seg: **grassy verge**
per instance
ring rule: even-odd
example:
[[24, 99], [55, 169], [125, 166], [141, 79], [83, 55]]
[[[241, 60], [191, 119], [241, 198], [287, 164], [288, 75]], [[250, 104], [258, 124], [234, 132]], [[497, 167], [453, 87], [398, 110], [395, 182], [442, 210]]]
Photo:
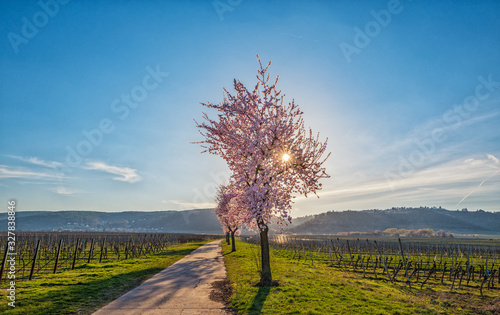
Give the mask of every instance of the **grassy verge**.
[[257, 266], [258, 258], [258, 247], [237, 240], [237, 252], [231, 252], [231, 247], [223, 244], [223, 251], [229, 278], [233, 288], [232, 305], [240, 314], [396, 314], [498, 314], [500, 302], [498, 290], [491, 296], [482, 298], [475, 294], [463, 292], [449, 292], [441, 288], [409, 289], [403, 285], [392, 284], [388, 281], [364, 278], [359, 274], [343, 272], [324, 263], [318, 263], [312, 266], [310, 262], [298, 261], [272, 250], [271, 254], [273, 278], [279, 280], [279, 286], [268, 288], [258, 287], [259, 277]]
[[119, 261], [104, 262], [100, 264], [86, 264], [79, 266], [73, 270], [61, 272], [55, 275], [47, 275], [42, 278], [30, 281], [16, 282], [16, 308], [8, 306], [6, 282], [2, 283], [0, 309], [0, 313], [19, 314], [89, 314], [120, 296], [191, 252], [206, 242], [194, 242], [172, 246], [166, 251], [147, 258], [134, 259]]

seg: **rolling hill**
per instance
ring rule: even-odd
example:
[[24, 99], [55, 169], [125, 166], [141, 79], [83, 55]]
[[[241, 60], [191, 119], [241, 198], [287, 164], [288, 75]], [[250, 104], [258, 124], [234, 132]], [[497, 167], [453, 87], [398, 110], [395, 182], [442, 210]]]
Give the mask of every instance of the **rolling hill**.
[[440, 208], [419, 207], [421, 208], [396, 208], [385, 210], [376, 210], [329, 212], [316, 215], [310, 220], [295, 227], [290, 229], [289, 232], [299, 234], [335, 234], [339, 232], [350, 232], [354, 231], [365, 232], [380, 230], [384, 230], [389, 228], [410, 229], [414, 230], [428, 228], [435, 230], [444, 230], [448, 232], [463, 234], [500, 234], [500, 213], [487, 212], [482, 210], [474, 211], [451, 211]]
[[[422, 208], [396, 208], [385, 210], [342, 211], [336, 212], [332, 211], [315, 215], [294, 218], [293, 224], [283, 228], [285, 233], [296, 234], [335, 234], [341, 232], [367, 232], [392, 228], [417, 230], [427, 228], [461, 234], [500, 234], [500, 212], [494, 213], [481, 210], [475, 211], [454, 211], [438, 208], [420, 207]], [[87, 231], [130, 232], [200, 233], [221, 234], [222, 230], [212, 208], [180, 211], [137, 211], [115, 212], [83, 211], [19, 211], [16, 215], [16, 231], [50, 231], [54, 230], [77, 231]], [[0, 213], [0, 226], [7, 226], [7, 213]], [[273, 223], [270, 227], [270, 234], [280, 233], [281, 229]], [[245, 235], [252, 232], [244, 231]]]
[[[196, 209], [198, 210], [176, 211], [138, 211], [116, 212], [82, 211], [19, 211], [16, 215], [16, 230], [27, 231], [47, 231], [56, 230], [79, 231], [106, 231], [110, 232], [115, 231], [157, 232], [180, 233], [206, 233], [221, 234], [222, 230], [218, 221], [212, 209]], [[6, 212], [0, 215], [0, 224], [7, 226], [7, 222]]]

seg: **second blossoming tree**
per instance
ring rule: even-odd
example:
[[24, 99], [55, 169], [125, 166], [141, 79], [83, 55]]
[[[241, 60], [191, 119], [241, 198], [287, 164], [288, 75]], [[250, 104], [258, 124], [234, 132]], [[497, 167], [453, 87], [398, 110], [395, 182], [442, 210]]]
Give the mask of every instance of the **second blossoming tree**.
[[241, 205], [237, 204], [240, 199], [241, 201], [241, 193], [234, 185], [228, 184], [226, 185], [220, 185], [217, 189], [215, 200], [217, 204], [215, 208], [215, 213], [222, 226], [224, 233], [231, 237], [232, 251], [236, 251], [235, 240], [235, 235], [244, 222], [244, 211], [241, 210]]

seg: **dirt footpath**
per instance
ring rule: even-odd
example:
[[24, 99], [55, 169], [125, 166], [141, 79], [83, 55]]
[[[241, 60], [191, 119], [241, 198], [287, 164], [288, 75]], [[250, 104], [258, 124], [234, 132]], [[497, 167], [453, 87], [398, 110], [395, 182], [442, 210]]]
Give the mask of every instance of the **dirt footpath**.
[[206, 244], [146, 281], [141, 285], [95, 312], [94, 315], [169, 314], [227, 314], [223, 301], [216, 302], [213, 298], [217, 293], [212, 284], [221, 283], [227, 276], [220, 244], [220, 240]]

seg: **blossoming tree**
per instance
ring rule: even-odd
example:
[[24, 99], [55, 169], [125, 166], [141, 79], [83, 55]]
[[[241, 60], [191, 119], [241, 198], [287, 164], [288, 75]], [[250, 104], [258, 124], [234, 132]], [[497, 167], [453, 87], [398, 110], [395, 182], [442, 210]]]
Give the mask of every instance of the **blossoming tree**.
[[316, 192], [321, 189], [320, 179], [329, 177], [323, 165], [329, 154], [324, 157], [328, 141], [320, 142], [318, 133], [315, 137], [311, 130], [307, 132], [302, 117], [303, 113], [295, 102], [284, 104], [284, 96], [276, 87], [279, 77], [273, 82], [269, 82], [270, 76], [267, 72], [271, 62], [265, 68], [257, 55], [260, 67], [257, 77], [258, 81], [254, 89], [249, 91], [239, 80], [234, 80], [234, 95], [224, 89], [224, 100], [221, 104], [202, 103], [205, 107], [218, 110], [217, 119], [212, 119], [203, 112], [204, 123], [197, 125], [204, 138], [200, 143], [206, 152], [221, 156], [227, 163], [232, 173], [231, 179], [242, 192], [241, 202], [246, 206], [241, 207], [238, 214], [245, 224], [254, 220], [260, 232], [262, 268], [260, 285], [265, 286], [273, 285], [269, 256], [268, 227], [273, 217], [278, 218], [279, 224], [291, 222], [292, 199], [298, 194], [305, 195]]
[[224, 231], [227, 235], [231, 237], [232, 251], [236, 251], [235, 242], [235, 234], [243, 223], [243, 211], [239, 208], [238, 201], [239, 196], [237, 188], [230, 184], [226, 185], [221, 185], [218, 187], [215, 199], [217, 205], [215, 209], [215, 213], [218, 219], [221, 224]]

